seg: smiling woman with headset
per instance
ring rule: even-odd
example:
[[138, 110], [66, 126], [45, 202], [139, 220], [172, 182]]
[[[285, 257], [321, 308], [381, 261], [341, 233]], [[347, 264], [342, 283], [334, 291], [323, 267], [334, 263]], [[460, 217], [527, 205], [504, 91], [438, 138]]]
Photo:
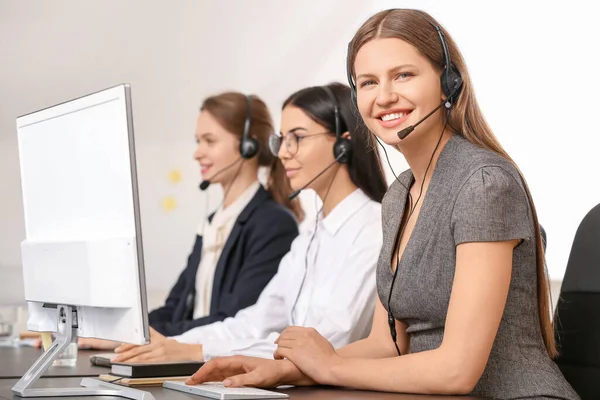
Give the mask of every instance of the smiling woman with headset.
[[336, 346], [342, 346], [367, 336], [371, 325], [375, 300], [375, 269], [382, 242], [381, 207], [380, 202], [387, 188], [380, 163], [370, 136], [350, 100], [350, 88], [346, 85], [334, 84], [306, 88], [290, 96], [284, 103], [281, 120], [281, 134], [271, 136], [271, 151], [278, 155], [295, 192], [290, 198], [306, 188], [314, 190], [323, 203], [313, 228], [301, 234], [294, 240], [291, 250], [282, 260], [278, 271], [254, 305], [221, 322], [196, 328], [174, 338], [157, 340], [149, 345], [136, 347], [125, 345], [117, 349], [119, 356], [115, 361], [160, 361], [194, 359], [203, 360], [234, 354], [243, 354], [271, 358], [276, 347], [274, 341], [285, 328], [291, 325], [313, 326]]
[[315, 383], [393, 392], [449, 394], [470, 394], [500, 399], [534, 398], [574, 400], [578, 398], [551, 358], [556, 354], [550, 315], [547, 282], [540, 229], [531, 195], [518, 168], [498, 143], [477, 105], [464, 60], [450, 36], [429, 15], [421, 11], [396, 9], [379, 12], [363, 24], [348, 46], [348, 74], [360, 114], [374, 135], [403, 153], [410, 167], [393, 182], [382, 203], [384, 241], [377, 269], [378, 298], [370, 337], [337, 350], [315, 330], [291, 326], [277, 340], [276, 362], [243, 357], [230, 357], [212, 361], [200, 369], [188, 383], [227, 379], [224, 385], [269, 387], [284, 384], [311, 385]]

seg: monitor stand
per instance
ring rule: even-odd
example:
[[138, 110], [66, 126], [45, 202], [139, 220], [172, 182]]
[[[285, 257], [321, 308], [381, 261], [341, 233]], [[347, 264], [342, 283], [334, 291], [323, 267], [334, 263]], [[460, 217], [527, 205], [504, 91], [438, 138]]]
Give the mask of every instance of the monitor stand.
[[64, 305], [58, 305], [58, 321], [56, 338], [51, 345], [36, 361], [16, 384], [12, 388], [13, 394], [21, 398], [92, 396], [114, 396], [127, 398], [135, 400], [154, 400], [154, 396], [148, 392], [122, 386], [92, 378], [83, 378], [79, 387], [51, 388], [32, 388], [35, 384], [52, 364], [65, 350], [70, 343], [77, 339], [77, 312], [75, 307]]

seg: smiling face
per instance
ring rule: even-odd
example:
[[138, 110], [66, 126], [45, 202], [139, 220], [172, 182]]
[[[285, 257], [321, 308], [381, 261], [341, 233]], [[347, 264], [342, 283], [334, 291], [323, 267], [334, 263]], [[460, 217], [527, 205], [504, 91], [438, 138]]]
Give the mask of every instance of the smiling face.
[[[293, 105], [288, 105], [282, 110], [281, 123], [281, 133], [283, 137], [293, 134], [299, 137], [297, 146], [292, 145], [289, 150], [285, 142], [294, 138], [285, 139], [279, 150], [278, 156], [286, 169], [286, 174], [294, 191], [298, 190], [316, 176], [334, 161], [333, 146], [336, 137], [324, 127], [313, 120], [301, 109]], [[318, 193], [331, 182], [332, 177], [337, 169], [331, 168], [312, 183], [309, 187]]]
[[216, 177], [216, 174], [230, 165], [240, 158], [238, 137], [221, 126], [215, 118], [207, 111], [201, 111], [198, 117], [197, 122], [196, 134], [197, 146], [193, 155], [195, 160], [200, 164], [201, 172], [203, 179], [209, 180], [213, 183], [219, 183], [225, 185], [232, 180], [237, 168], [233, 167], [225, 170]]
[[[399, 131], [416, 123], [437, 107], [444, 98], [440, 82], [440, 72], [435, 70], [429, 60], [417, 51], [415, 47], [400, 39], [394, 38], [373, 39], [362, 46], [357, 53], [354, 66], [356, 78], [357, 100], [359, 111], [368, 128], [386, 144], [395, 145], [401, 142], [397, 135]], [[443, 125], [443, 109], [437, 112], [417, 127], [413, 133], [404, 140], [414, 140], [419, 137], [434, 132], [439, 135]]]

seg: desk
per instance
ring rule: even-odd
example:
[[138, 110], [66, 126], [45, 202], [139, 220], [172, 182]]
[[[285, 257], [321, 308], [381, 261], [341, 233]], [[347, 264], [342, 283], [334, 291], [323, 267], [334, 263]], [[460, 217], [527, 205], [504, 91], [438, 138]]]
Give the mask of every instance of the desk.
[[[450, 396], [404, 395], [399, 394], [346, 390], [330, 388], [316, 388], [294, 388], [282, 390], [281, 391], [290, 395], [290, 400], [393, 400], [447, 400], [451, 399], [472, 400], [477, 398], [461, 396], [460, 397]], [[206, 398], [160, 387], [139, 387], [140, 390], [144, 390], [152, 393], [156, 400], [161, 400], [165, 399], [174, 400], [201, 400]], [[39, 380], [37, 387], [70, 387], [79, 386], [81, 378], [48, 378]], [[0, 382], [0, 398], [6, 400], [22, 400], [22, 398], [12, 395], [11, 387], [18, 381], [15, 379], [2, 379]], [[103, 396], [101, 397], [65, 397], [62, 399], [77, 400], [92, 400], [95, 398], [103, 400], [122, 400], [124, 398]]]
[[[473, 397], [467, 397], [411, 395], [401, 395], [397, 394], [347, 390], [333, 388], [314, 387], [310, 388], [295, 388], [280, 390], [290, 395], [290, 399], [297, 400], [304, 400], [308, 399], [315, 400], [360, 400], [364, 399], [371, 400], [439, 400], [460, 399], [464, 400], [477, 399]], [[21, 400], [22, 398], [13, 395], [11, 389], [20, 378], [40, 355], [42, 350], [31, 348], [23, 347], [21, 348], [0, 348], [0, 400]], [[37, 382], [36, 387], [40, 388], [47, 387], [80, 387], [81, 377], [94, 377], [109, 372], [108, 368], [92, 366], [88, 357], [103, 351], [79, 350], [77, 363], [76, 367], [50, 367], [42, 378]], [[151, 392], [156, 400], [203, 400], [203, 397], [193, 395], [160, 387], [138, 387], [139, 389]], [[95, 398], [105, 400], [124, 400], [119, 397], [64, 397], [64, 399], [75, 400], [91, 400]]]
[[[43, 350], [29, 347], [22, 347], [14, 348], [2, 347], [0, 350], [0, 379], [11, 378], [15, 378], [20, 379], [42, 353]], [[83, 350], [78, 350], [78, 357], [76, 367], [56, 366], [51, 366], [41, 378], [62, 377], [92, 377], [107, 373], [110, 369], [101, 367], [94, 366], [89, 362], [89, 357], [94, 354], [107, 352]]]

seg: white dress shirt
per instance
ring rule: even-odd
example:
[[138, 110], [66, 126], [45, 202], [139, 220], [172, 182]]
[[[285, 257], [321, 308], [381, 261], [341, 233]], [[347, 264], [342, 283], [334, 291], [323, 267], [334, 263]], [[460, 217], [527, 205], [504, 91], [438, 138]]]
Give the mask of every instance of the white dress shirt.
[[175, 337], [179, 342], [186, 343], [203, 344], [204, 360], [220, 356], [239, 354], [268, 358], [272, 358], [276, 347], [274, 341], [287, 326], [294, 325], [312, 327], [324, 336], [337, 348], [366, 337], [370, 331], [375, 303], [375, 269], [382, 244], [381, 205], [369, 198], [358, 188], [336, 206], [325, 218], [321, 217], [307, 257], [307, 249], [314, 229], [300, 235], [293, 241], [290, 252], [282, 259], [277, 273], [262, 292], [256, 304], [240, 311], [233, 317], [208, 325], [195, 328]]
[[201, 261], [196, 276], [196, 292], [193, 318], [196, 319], [209, 315], [211, 303], [214, 277], [215, 272], [221, 253], [230, 234], [234, 224], [238, 217], [255, 195], [259, 188], [259, 182], [255, 181], [231, 204], [225, 208], [222, 206], [216, 211], [211, 221], [203, 228], [204, 232], [198, 232], [203, 239]]

